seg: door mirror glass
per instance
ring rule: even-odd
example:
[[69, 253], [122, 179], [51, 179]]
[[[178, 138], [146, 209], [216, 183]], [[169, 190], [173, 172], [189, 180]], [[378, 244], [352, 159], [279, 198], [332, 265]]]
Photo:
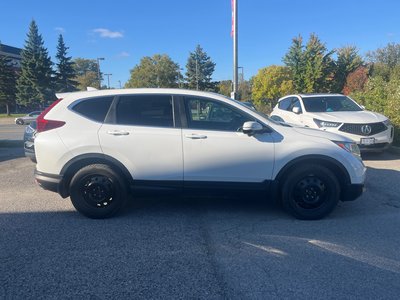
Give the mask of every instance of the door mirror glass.
[[292, 112], [296, 114], [300, 114], [301, 112], [300, 108], [298, 107], [293, 107], [292, 110]]
[[262, 130], [263, 132], [263, 127], [260, 123], [252, 121], [248, 121], [243, 124], [242, 129], [243, 133], [247, 134], [250, 136], [255, 135], [253, 134], [260, 133]]

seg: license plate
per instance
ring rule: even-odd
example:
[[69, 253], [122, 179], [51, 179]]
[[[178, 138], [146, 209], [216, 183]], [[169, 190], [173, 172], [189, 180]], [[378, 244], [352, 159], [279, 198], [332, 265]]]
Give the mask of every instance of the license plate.
[[363, 145], [370, 145], [375, 144], [375, 138], [361, 138], [360, 140], [360, 144]]

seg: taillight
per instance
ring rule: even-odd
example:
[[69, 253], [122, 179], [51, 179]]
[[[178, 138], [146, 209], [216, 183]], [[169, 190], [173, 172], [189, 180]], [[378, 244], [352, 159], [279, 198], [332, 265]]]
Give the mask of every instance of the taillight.
[[64, 125], [66, 123], [62, 121], [53, 120], [49, 120], [44, 118], [46, 114], [62, 100], [63, 99], [59, 99], [55, 101], [37, 117], [36, 121], [37, 125], [37, 132], [41, 132], [46, 131], [52, 129], [58, 128]]

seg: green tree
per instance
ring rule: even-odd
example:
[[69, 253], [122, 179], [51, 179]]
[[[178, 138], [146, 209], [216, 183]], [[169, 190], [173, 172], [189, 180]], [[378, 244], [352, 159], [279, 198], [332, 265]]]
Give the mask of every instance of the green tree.
[[[16, 74], [11, 65], [11, 61], [8, 57], [0, 56], [0, 104], [5, 106], [7, 115], [10, 115], [9, 105], [14, 104], [16, 91]], [[0, 49], [1, 51], [1, 44]]]
[[71, 57], [67, 57], [67, 50], [70, 48], [66, 46], [62, 35], [60, 34], [58, 39], [57, 52], [56, 56], [57, 60], [56, 69], [56, 85], [57, 91], [62, 92], [68, 92], [75, 91], [78, 84], [78, 82], [74, 80], [76, 76], [76, 73], [74, 69], [74, 64], [71, 60]]
[[257, 74], [253, 77], [252, 95], [254, 103], [257, 107], [265, 104], [265, 100], [268, 99], [270, 108], [276, 103], [276, 100], [285, 95], [293, 93], [295, 90], [291, 75], [292, 75], [290, 68], [283, 66], [279, 66], [273, 65], [259, 70]]
[[38, 28], [35, 21], [33, 20], [30, 25], [29, 31], [27, 35], [27, 39], [22, 53], [20, 77], [17, 82], [17, 93], [16, 95], [18, 103], [22, 105], [35, 106], [42, 106], [54, 99], [53, 80], [53, 76], [52, 63], [47, 50], [44, 46], [44, 42], [42, 36], [38, 33]]
[[389, 81], [392, 72], [396, 69], [400, 68], [400, 44], [390, 43], [386, 46], [378, 49], [374, 51], [367, 53], [367, 57], [371, 65], [371, 75], [375, 77], [380, 75], [384, 80]]
[[305, 91], [306, 89], [304, 77], [305, 73], [306, 64], [304, 50], [303, 39], [301, 35], [292, 39], [292, 44], [285, 56], [284, 55], [283, 61], [289, 69], [291, 73], [291, 77], [293, 81], [293, 85], [295, 90], [300, 93]]
[[285, 56], [284, 56], [283, 61], [287, 67], [289, 67], [295, 90], [300, 93], [323, 92], [329, 92], [331, 89], [334, 73], [335, 64], [332, 58], [334, 51], [328, 51], [325, 46], [315, 34], [311, 34], [307, 43], [304, 47], [302, 35], [300, 35], [292, 40], [292, 44]]
[[358, 52], [357, 48], [354, 46], [347, 46], [341, 48], [337, 50], [336, 68], [335, 73], [333, 80], [333, 84], [332, 91], [339, 93], [343, 92], [346, 82], [348, 75], [360, 67], [363, 63], [362, 59]]
[[188, 87], [191, 89], [203, 90], [207, 90], [212, 89], [211, 82], [212, 75], [215, 69], [216, 65], [202, 48], [200, 45], [197, 45], [194, 52], [190, 52], [189, 57], [187, 61], [186, 68], [186, 79], [188, 83]]
[[[98, 79], [98, 66], [96, 60], [80, 58], [76, 58], [72, 61], [73, 65], [74, 71], [76, 75], [75, 80], [77, 81], [79, 90], [85, 90], [89, 87], [95, 87], [97, 88], [99, 84]], [[100, 76], [101, 78], [101, 73]]]
[[232, 81], [230, 80], [223, 80], [219, 82], [218, 87], [218, 93], [224, 95], [228, 97], [230, 97], [230, 96], [232, 89]]
[[331, 55], [335, 52], [333, 51], [328, 51], [326, 47], [315, 34], [311, 34], [304, 51], [305, 69], [304, 76], [305, 88], [305, 92], [310, 93], [317, 92], [330, 92], [331, 88], [335, 65]]
[[141, 87], [148, 88], [153, 88], [157, 87], [164, 88], [174, 88], [178, 87], [178, 81], [180, 77], [180, 69], [178, 64], [172, 61], [172, 59], [167, 55], [163, 55], [157, 54], [152, 57], [143, 57], [138, 65], [135, 66], [131, 71], [131, 77], [125, 85], [126, 88], [137, 88]]

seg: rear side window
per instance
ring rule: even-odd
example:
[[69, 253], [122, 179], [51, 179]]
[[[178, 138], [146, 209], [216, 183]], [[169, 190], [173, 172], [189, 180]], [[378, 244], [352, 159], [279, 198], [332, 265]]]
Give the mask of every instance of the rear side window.
[[174, 127], [173, 107], [172, 98], [170, 95], [131, 95], [127, 96], [121, 96], [119, 99], [116, 111], [116, 118], [117, 124], [142, 126], [161, 127]]
[[92, 98], [84, 100], [76, 104], [72, 109], [76, 112], [92, 120], [103, 123], [109, 109], [113, 99], [113, 95], [112, 97], [104, 97]]

